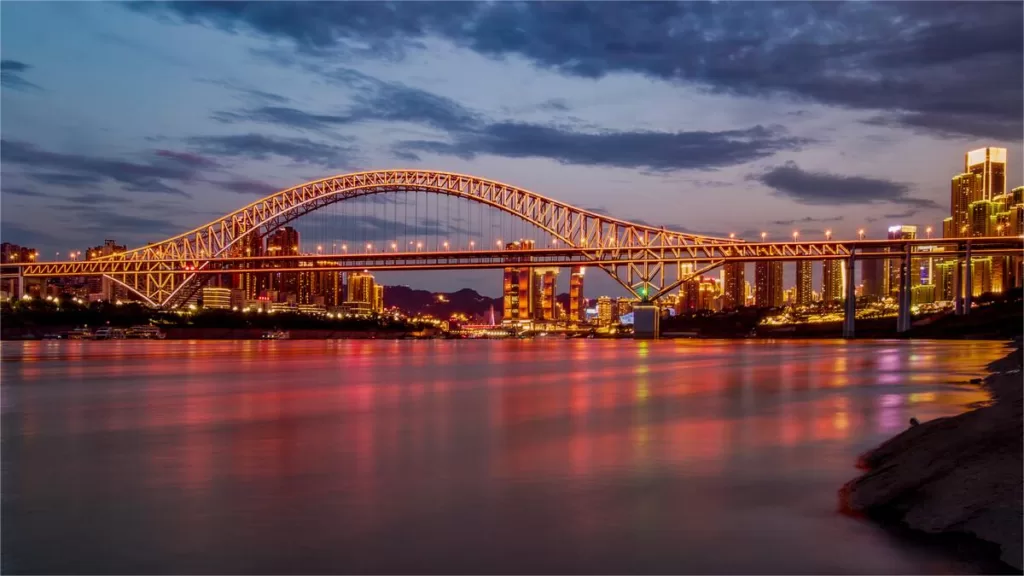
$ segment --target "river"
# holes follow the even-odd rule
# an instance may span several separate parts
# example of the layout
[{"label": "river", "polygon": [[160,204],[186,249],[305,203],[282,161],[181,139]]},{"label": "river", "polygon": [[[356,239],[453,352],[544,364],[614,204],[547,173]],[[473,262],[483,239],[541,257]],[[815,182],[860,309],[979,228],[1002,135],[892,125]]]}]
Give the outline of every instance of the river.
[{"label": "river", "polygon": [[0,569],[4,573],[896,573],[980,573],[984,566],[837,513],[837,489],[853,476],[856,456],[903,429],[912,415],[922,420],[958,413],[986,395],[962,383],[1006,351],[996,342],[934,341],[416,341],[62,341],[2,343],[2,543]]}]

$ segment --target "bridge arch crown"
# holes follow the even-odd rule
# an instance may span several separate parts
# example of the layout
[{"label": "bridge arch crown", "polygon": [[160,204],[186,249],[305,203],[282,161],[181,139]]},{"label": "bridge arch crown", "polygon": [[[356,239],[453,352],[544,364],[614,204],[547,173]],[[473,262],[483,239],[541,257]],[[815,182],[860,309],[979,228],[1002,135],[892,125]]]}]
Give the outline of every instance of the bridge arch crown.
[{"label": "bridge arch crown", "polygon": [[[214,221],[172,238],[105,258],[138,262],[169,261],[187,262],[196,267],[204,266],[204,260],[226,255],[233,246],[254,234],[262,235],[284,224],[330,204],[359,197],[388,192],[426,192],[458,197],[483,204],[512,215],[544,231],[570,247],[600,250],[715,244],[735,244],[737,240],[709,237],[672,231],[634,223],[575,207],[524,189],[496,181],[463,174],[426,170],[380,170],[339,175],[309,182],[285,189],[251,203]],[[165,303],[172,299],[192,277],[183,280],[172,274],[145,277],[145,285],[138,285],[139,275],[131,283],[126,279],[117,280],[150,301]]]}]

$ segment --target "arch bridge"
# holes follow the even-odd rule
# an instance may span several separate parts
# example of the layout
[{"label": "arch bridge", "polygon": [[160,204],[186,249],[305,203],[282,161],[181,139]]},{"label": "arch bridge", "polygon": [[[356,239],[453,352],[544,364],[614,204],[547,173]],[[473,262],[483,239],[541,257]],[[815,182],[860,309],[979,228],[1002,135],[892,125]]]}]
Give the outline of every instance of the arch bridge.
[{"label": "arch bridge", "polygon": [[[599,267],[641,301],[654,301],[692,277],[730,261],[785,260],[851,258],[859,249],[866,258],[872,253],[909,252],[921,242],[892,241],[746,242],[733,238],[715,238],[630,222],[567,204],[518,187],[469,175],[428,170],[379,170],[339,175],[301,184],[264,197],[220,218],[172,238],[127,251],[85,261],[41,262],[18,265],[20,277],[103,276],[127,288],[152,306],[172,307],[187,300],[213,274],[271,266],[274,272],[325,270],[406,270],[466,268],[500,268],[514,261],[516,266],[557,266],[580,265]],[[293,220],[337,203],[384,193],[422,192],[467,200],[511,216],[551,236],[549,246],[512,252],[500,243],[469,249],[462,247],[428,250],[387,249],[387,244],[361,253],[251,256],[244,249],[255,238],[261,239]],[[1019,252],[1023,244],[1019,238],[1000,238],[987,245],[984,239],[972,239],[979,256],[983,249]],[[960,243],[949,248],[961,254],[965,247]]]}]

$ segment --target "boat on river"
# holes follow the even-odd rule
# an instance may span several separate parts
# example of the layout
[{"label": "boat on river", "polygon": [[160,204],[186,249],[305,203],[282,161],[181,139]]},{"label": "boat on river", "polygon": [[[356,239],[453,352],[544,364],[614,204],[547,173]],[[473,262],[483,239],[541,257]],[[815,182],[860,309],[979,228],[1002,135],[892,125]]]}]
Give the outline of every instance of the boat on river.
[{"label": "boat on river", "polygon": [[290,333],[285,331],[277,330],[275,331],[267,331],[262,334],[262,339],[273,340],[281,340],[290,339]]},{"label": "boat on river", "polygon": [[127,338],[136,339],[165,339],[166,335],[158,327],[149,325],[140,325],[129,328],[125,333]]}]

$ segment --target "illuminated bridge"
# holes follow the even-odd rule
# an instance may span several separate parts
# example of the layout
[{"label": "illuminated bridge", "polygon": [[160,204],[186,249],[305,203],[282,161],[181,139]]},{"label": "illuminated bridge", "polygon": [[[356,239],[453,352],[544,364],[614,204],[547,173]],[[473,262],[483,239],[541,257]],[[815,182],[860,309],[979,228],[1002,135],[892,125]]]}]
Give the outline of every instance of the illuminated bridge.
[{"label": "illuminated bridge", "polygon": [[[585,265],[602,269],[641,301],[655,301],[690,278],[730,262],[844,259],[851,272],[855,258],[902,258],[905,264],[925,246],[941,246],[944,256],[963,255],[1021,254],[1024,239],[1007,237],[940,240],[750,242],[691,234],[625,221],[595,211],[578,208],[515,186],[473,176],[426,170],[381,170],[333,176],[285,189],[178,236],[127,251],[84,261],[22,263],[15,266],[21,278],[104,276],[121,285],[152,306],[172,307],[187,301],[211,275],[266,269],[281,272],[344,270],[414,270],[505,267]],[[263,252],[251,249],[283,226],[298,219],[307,253],[294,249]],[[508,244],[524,240],[514,252]]]}]

